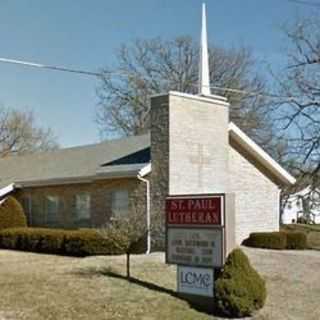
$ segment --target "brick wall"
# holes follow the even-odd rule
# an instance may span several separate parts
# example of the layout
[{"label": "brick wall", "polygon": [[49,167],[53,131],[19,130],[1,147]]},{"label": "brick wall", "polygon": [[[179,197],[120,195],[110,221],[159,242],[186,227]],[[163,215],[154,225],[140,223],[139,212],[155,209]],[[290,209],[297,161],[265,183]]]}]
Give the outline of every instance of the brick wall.
[{"label": "brick wall", "polygon": [[57,221],[53,227],[61,227],[68,228],[79,227],[75,218],[75,197],[77,194],[86,193],[90,194],[91,218],[81,227],[97,227],[106,224],[112,215],[111,204],[111,200],[112,192],[118,190],[127,189],[129,193],[129,204],[130,210],[145,210],[145,185],[136,179],[117,179],[115,180],[102,180],[91,183],[79,184],[69,184],[54,186],[25,188],[19,191],[16,195],[17,199],[23,204],[28,215],[28,207],[29,199],[32,199],[33,205],[38,205],[38,210],[41,214],[37,218],[32,215],[31,225],[42,226],[47,225],[46,221],[45,198],[47,195],[59,197],[59,209]]},{"label": "brick wall", "polygon": [[230,190],[235,193],[236,221],[236,241],[239,245],[251,232],[274,231],[279,230],[279,200],[280,190],[276,184],[253,165],[249,156],[241,154],[234,146],[229,148]]}]

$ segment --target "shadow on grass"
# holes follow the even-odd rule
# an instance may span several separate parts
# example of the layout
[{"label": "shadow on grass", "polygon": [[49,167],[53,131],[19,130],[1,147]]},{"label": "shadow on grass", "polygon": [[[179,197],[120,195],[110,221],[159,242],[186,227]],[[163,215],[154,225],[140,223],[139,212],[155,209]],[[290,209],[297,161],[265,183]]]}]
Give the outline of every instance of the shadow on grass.
[{"label": "shadow on grass", "polygon": [[[196,297],[192,299],[186,295],[179,294],[179,293],[171,289],[166,288],[153,283],[149,282],[133,277],[128,278],[125,276],[116,272],[112,271],[112,268],[108,268],[104,269],[86,269],[79,274],[88,276],[99,275],[107,276],[113,278],[122,280],[156,292],[163,293],[185,302],[187,302],[191,308],[203,313],[214,316],[222,317],[226,317],[218,311],[214,304],[213,298],[211,298],[210,304],[204,302],[206,299],[205,297]],[[206,300],[209,301],[209,298]]]}]

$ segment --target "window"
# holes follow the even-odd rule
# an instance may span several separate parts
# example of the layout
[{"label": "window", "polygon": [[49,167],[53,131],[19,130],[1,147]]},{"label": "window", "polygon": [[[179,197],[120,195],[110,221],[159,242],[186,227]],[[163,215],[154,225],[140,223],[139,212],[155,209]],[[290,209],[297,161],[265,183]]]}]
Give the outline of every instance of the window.
[{"label": "window", "polygon": [[75,211],[76,219],[79,220],[83,220],[90,219],[90,194],[86,193],[81,193],[83,194],[77,194],[75,198]]},{"label": "window", "polygon": [[129,207],[129,199],[128,190],[117,190],[112,192],[112,214],[116,217],[120,217],[128,215]]},{"label": "window", "polygon": [[32,204],[31,195],[25,195],[22,199],[22,205],[27,218],[28,224],[28,225],[32,225],[32,221],[31,208]]},{"label": "window", "polygon": [[43,204],[43,200],[44,200],[42,196],[35,194],[34,193],[31,197],[31,210],[32,222],[32,226],[41,226],[45,225],[46,221],[46,219]]},{"label": "window", "polygon": [[45,197],[45,201],[46,207],[45,205],[46,211],[47,223],[52,223],[56,222],[58,217],[59,203],[59,198],[56,196],[47,196]]}]

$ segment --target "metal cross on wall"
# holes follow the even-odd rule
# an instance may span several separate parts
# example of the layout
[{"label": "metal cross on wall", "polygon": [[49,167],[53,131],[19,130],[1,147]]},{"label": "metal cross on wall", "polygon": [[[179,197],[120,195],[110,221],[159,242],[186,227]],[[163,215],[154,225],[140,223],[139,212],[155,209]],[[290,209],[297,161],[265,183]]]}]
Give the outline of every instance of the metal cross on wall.
[{"label": "metal cross on wall", "polygon": [[205,148],[203,144],[199,143],[196,144],[197,149],[197,153],[196,156],[194,156],[190,157],[190,159],[191,163],[197,165],[198,177],[198,187],[201,188],[202,188],[203,184],[203,175],[204,165],[206,165],[210,164],[210,157],[206,157],[204,151]]}]

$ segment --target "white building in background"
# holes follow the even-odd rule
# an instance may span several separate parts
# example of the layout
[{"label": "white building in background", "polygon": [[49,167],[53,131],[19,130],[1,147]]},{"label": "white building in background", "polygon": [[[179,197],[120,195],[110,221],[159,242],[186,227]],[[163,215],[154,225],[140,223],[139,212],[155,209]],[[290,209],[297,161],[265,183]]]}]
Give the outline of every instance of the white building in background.
[{"label": "white building in background", "polygon": [[294,194],[290,195],[284,206],[282,216],[282,223],[287,224],[296,223],[298,218],[304,215],[304,213],[309,214],[311,221],[317,224],[320,224],[320,189],[313,190],[312,191],[310,185],[304,189]]}]

